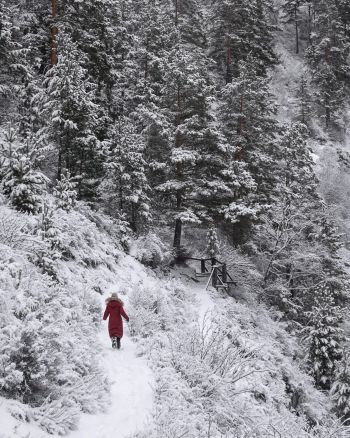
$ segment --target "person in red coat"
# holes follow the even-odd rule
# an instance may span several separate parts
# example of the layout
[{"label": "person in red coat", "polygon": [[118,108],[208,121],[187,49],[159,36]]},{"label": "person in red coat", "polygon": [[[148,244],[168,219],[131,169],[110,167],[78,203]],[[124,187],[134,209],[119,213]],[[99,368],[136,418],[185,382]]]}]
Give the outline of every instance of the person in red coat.
[{"label": "person in red coat", "polygon": [[127,321],[129,321],[129,317],[124,310],[122,300],[119,299],[117,293],[112,293],[111,297],[107,298],[106,303],[106,308],[104,313],[103,320],[106,320],[109,316],[108,328],[110,337],[112,341],[112,347],[120,349],[120,342],[123,335],[123,324],[122,317]]}]

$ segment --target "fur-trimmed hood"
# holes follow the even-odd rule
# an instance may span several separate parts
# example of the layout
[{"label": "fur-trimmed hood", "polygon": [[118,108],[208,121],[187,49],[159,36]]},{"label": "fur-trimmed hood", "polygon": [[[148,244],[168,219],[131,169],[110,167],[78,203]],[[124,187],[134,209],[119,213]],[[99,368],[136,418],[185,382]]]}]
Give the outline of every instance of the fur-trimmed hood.
[{"label": "fur-trimmed hood", "polygon": [[110,297],[106,299],[106,304],[110,304],[109,303],[114,301],[119,303],[122,306],[124,306],[124,304],[122,300],[120,298],[116,297]]}]

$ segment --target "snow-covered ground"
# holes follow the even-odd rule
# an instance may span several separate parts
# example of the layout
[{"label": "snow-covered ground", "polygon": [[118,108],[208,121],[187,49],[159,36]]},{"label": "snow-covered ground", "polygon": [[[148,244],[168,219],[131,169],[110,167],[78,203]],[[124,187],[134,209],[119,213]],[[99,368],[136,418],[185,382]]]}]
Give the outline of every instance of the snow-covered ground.
[{"label": "snow-covered ground", "polygon": [[144,358],[137,357],[135,344],[130,339],[125,322],[121,350],[113,350],[108,336],[107,323],[103,323],[99,335],[100,342],[103,347],[101,360],[102,366],[111,385],[111,401],[107,411],[99,415],[85,415],[81,418],[78,430],[70,434],[70,438],[103,438],[116,437],[124,438],[143,429],[150,418],[153,394],[152,390],[153,376]]},{"label": "snow-covered ground", "polygon": [[[79,421],[78,429],[67,436],[74,438],[108,438],[112,437],[125,438],[143,430],[151,419],[151,414],[153,399],[153,375],[145,359],[137,356],[136,345],[130,338],[126,323],[124,323],[125,330],[120,351],[112,350],[107,328],[107,322],[102,322],[98,337],[99,343],[102,348],[99,353],[101,366],[110,385],[110,403],[106,412],[98,415],[84,414]],[[16,408],[16,402],[12,403],[4,399],[0,399],[0,438],[38,438],[55,437],[59,435],[50,435],[42,431],[35,426],[27,423],[19,423],[9,412]],[[102,306],[105,298],[101,296]]]}]

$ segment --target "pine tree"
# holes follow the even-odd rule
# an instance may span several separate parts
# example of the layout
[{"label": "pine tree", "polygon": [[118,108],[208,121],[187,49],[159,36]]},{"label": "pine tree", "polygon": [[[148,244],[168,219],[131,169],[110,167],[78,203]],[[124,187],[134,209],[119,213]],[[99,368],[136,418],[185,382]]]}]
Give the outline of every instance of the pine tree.
[{"label": "pine tree", "polygon": [[[97,86],[100,103],[108,104],[110,94],[116,80],[117,70],[120,63],[125,52],[121,50],[122,38],[127,38],[132,34],[132,30],[127,28],[124,21],[127,21],[128,17],[127,11],[131,4],[131,0],[85,0],[83,8],[80,0],[72,0],[59,2],[58,14],[56,20],[60,28],[59,35],[63,32],[69,35],[73,42],[76,50],[80,58],[80,63],[88,73],[88,75]],[[58,46],[58,56],[60,56],[61,49]],[[63,42],[62,47],[66,46],[67,42]],[[62,42],[62,34],[59,38]]]},{"label": "pine tree", "polygon": [[299,54],[300,44],[300,36],[299,38],[300,30],[300,23],[301,19],[300,14],[300,7],[304,0],[285,0],[283,6],[284,20],[288,23],[293,23],[295,27],[295,50],[296,54]]},{"label": "pine tree", "polygon": [[221,106],[220,111],[220,120],[226,140],[233,150],[236,171],[239,178],[236,193],[237,204],[242,204],[231,209],[231,222],[237,224],[232,228],[235,241],[247,239],[252,223],[274,193],[276,184],[275,154],[277,154],[278,146],[275,138],[279,128],[274,117],[276,109],[270,92],[268,79],[259,76],[257,72],[258,67],[253,59],[249,58],[247,62],[240,62],[240,75],[222,88],[220,95]]},{"label": "pine tree", "polygon": [[349,358],[348,354],[344,352],[342,360],[338,364],[333,385],[332,385],[330,393],[334,404],[334,409],[337,414],[342,420],[345,424],[349,424],[350,420],[350,365]]},{"label": "pine tree", "polygon": [[[230,83],[232,79],[240,74],[240,62],[246,62],[248,57],[256,59],[257,68],[256,73],[260,75],[264,75],[269,67],[276,63],[276,57],[272,48],[272,40],[274,27],[270,24],[268,14],[271,5],[269,0],[256,0],[249,2],[242,0],[214,0],[210,15],[211,39],[211,54],[216,61],[220,72],[226,83]],[[255,37],[259,34],[259,38]]]},{"label": "pine tree", "polygon": [[318,87],[316,95],[317,103],[321,109],[327,127],[330,127],[331,122],[336,122],[337,111],[342,108],[345,97],[345,86],[349,73],[349,67],[347,61],[350,51],[350,42],[346,36],[346,28],[340,17],[338,8],[336,3],[325,0],[313,0],[313,13],[315,18],[313,24],[313,31],[311,35],[311,44],[306,53],[307,58],[311,71],[313,83]]},{"label": "pine tree", "polygon": [[214,258],[218,256],[219,252],[219,245],[216,231],[214,227],[213,226],[208,230],[207,235],[207,245],[206,252],[209,257]]},{"label": "pine tree", "polygon": [[19,77],[19,73],[16,68],[16,53],[20,48],[19,42],[17,41],[16,36],[18,29],[15,18],[18,14],[18,5],[12,5],[6,0],[0,0],[0,57],[1,61],[0,70],[0,123],[7,118],[10,108],[11,110],[13,95],[13,85],[17,84]]},{"label": "pine tree", "polygon": [[77,192],[76,190],[77,184],[71,176],[69,172],[62,174],[61,180],[57,180],[55,189],[53,193],[56,198],[56,203],[57,207],[69,212],[76,204]]},{"label": "pine tree", "polygon": [[35,264],[41,268],[43,273],[49,275],[52,279],[57,280],[57,272],[56,261],[61,258],[61,254],[60,250],[61,246],[60,232],[54,223],[53,217],[54,213],[54,208],[46,202],[44,201],[42,205],[40,214],[37,221],[36,233],[42,241],[43,245],[41,249],[38,252],[35,259],[33,260]]},{"label": "pine tree", "polygon": [[95,87],[90,80],[83,65],[84,59],[81,53],[68,35],[61,32],[58,43],[58,63],[49,70],[46,77],[47,90],[42,97],[42,115],[48,122],[47,129],[49,138],[54,142],[57,152],[57,180],[61,179],[63,169],[67,169],[78,182],[77,188],[79,197],[92,201],[96,195],[97,188],[102,172],[104,159],[100,142],[97,136],[98,128],[98,118],[100,114],[100,108],[95,102]]},{"label": "pine tree", "polygon": [[239,174],[235,165],[234,149],[227,141],[218,128],[216,115],[210,104],[211,83],[206,73],[206,63],[195,49],[192,53],[180,47],[175,48],[169,61],[169,70],[166,75],[165,104],[169,112],[169,118],[173,116],[173,125],[169,124],[170,137],[173,143],[171,153],[167,160],[168,175],[165,182],[156,187],[160,192],[166,195],[170,195],[174,206],[176,222],[175,226],[174,247],[180,247],[182,224],[187,222],[198,223],[204,223],[213,219],[220,220],[235,220],[240,206],[235,193],[239,187],[251,184],[248,174]]},{"label": "pine tree", "polygon": [[149,190],[145,169],[146,163],[144,157],[144,141],[142,136],[137,133],[132,119],[124,117],[115,128],[112,137],[107,154],[106,166],[107,179],[101,188],[102,192],[107,192],[102,194],[106,201],[109,212],[114,215],[117,212],[128,221],[133,231],[137,232],[144,231],[151,220]]},{"label": "pine tree", "polygon": [[343,314],[342,310],[336,306],[332,292],[326,287],[321,286],[315,289],[315,304],[312,309],[308,314],[310,319],[307,330],[307,340],[309,347],[308,360],[310,373],[314,378],[317,387],[324,390],[329,390],[334,381],[336,362],[342,358],[342,352],[340,344],[343,339],[343,332],[339,326],[342,320]]},{"label": "pine tree", "polygon": [[5,137],[5,142],[2,146],[2,154],[4,158],[4,162],[1,176],[3,193],[9,198],[16,209],[28,213],[36,213],[39,208],[41,200],[41,196],[49,179],[39,170],[36,167],[38,155],[36,148],[29,144],[24,146],[18,142],[14,129],[10,128]]},{"label": "pine tree", "polygon": [[312,104],[313,103],[309,88],[309,84],[307,79],[304,74],[300,79],[299,85],[296,93],[297,109],[298,114],[297,119],[299,121],[304,125],[309,126],[313,115]]}]

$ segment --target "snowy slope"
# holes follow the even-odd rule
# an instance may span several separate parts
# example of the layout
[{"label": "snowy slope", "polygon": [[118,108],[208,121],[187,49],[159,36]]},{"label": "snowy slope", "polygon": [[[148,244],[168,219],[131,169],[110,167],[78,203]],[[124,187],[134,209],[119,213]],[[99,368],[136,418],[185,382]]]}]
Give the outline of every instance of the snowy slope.
[{"label": "snowy slope", "polygon": [[[101,322],[101,327],[98,334],[98,345],[95,350],[99,356],[99,363],[109,383],[110,391],[110,401],[105,412],[98,415],[84,414],[80,419],[77,430],[68,435],[73,438],[108,438],[114,436],[125,438],[145,428],[147,423],[151,421],[151,415],[153,395],[153,375],[144,358],[138,357],[136,344],[132,341],[126,328],[120,351],[112,350],[107,328],[107,322]],[[33,424],[28,424],[17,421],[10,413],[20,411],[23,407],[16,402],[11,402],[0,398],[0,422],[1,426],[0,437],[5,438],[19,437],[34,438],[59,437],[58,436],[45,433]],[[118,283],[115,287],[111,286],[110,290],[119,289]],[[105,297],[101,297],[101,306],[103,306]]]},{"label": "snowy slope", "polygon": [[99,415],[85,415],[81,418],[78,430],[68,435],[73,438],[106,438],[114,436],[124,438],[145,428],[145,424],[151,420],[150,412],[152,408],[153,398],[152,390],[153,376],[144,358],[137,357],[135,345],[126,332],[122,340],[122,346],[120,351],[112,350],[107,329],[107,324],[103,324],[99,336],[99,341],[103,347],[101,358],[101,364],[111,385],[110,403],[106,412]]},{"label": "snowy slope", "polygon": [[[107,379],[106,394],[107,403],[95,410],[93,402],[96,393],[83,393],[90,403],[82,403],[80,412],[74,414],[76,430],[67,435],[73,438],[160,438],[180,436],[191,438],[232,438],[233,430],[238,438],[269,437],[276,433],[285,438],[329,437],[333,426],[324,428],[325,434],[311,434],[307,432],[309,422],[323,422],[330,414],[330,407],[326,397],[314,388],[312,380],[304,371],[299,346],[278,314],[269,311],[252,296],[250,302],[240,302],[214,290],[205,290],[205,280],[195,281],[194,269],[184,268],[164,272],[150,270],[120,249],[105,225],[93,225],[103,221],[101,217],[90,218],[74,213],[66,216],[61,215],[57,222],[62,228],[64,241],[75,257],[60,261],[60,280],[69,293],[86,302],[86,307],[94,309],[96,332],[90,339],[99,371]],[[50,435],[35,425],[33,411],[29,407],[14,401],[0,399],[0,438],[58,438],[55,431]],[[105,321],[101,321],[105,296],[114,291],[118,292],[126,303],[125,308],[130,317],[120,351],[112,351]],[[291,401],[294,396],[299,396],[298,412],[292,411]],[[24,258],[16,256],[17,263],[25,264]],[[48,425],[42,415],[37,423]],[[65,409],[71,417],[69,403]],[[84,350],[80,354],[84,360]]]}]

